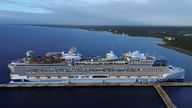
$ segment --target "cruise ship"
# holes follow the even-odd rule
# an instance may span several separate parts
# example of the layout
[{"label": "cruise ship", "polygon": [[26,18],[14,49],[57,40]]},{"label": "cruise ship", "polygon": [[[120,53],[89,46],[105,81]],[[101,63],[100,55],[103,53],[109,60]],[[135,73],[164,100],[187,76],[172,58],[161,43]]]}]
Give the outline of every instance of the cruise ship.
[{"label": "cruise ship", "polygon": [[110,83],[142,83],[161,82],[168,81],[183,80],[185,77],[185,70],[181,68],[175,67],[169,64],[168,60],[161,60],[154,58],[156,57],[146,55],[137,51],[124,53],[119,57],[112,51],[101,57],[97,56],[83,56],[79,53],[77,53],[76,48],[71,48],[66,54],[64,51],[58,52],[49,52],[42,56],[35,56],[33,51],[26,52],[26,57],[12,62],[8,65],[11,72],[10,75],[11,79],[10,83],[29,82],[41,82],[41,83],[45,82],[72,83],[101,83],[105,82]]}]

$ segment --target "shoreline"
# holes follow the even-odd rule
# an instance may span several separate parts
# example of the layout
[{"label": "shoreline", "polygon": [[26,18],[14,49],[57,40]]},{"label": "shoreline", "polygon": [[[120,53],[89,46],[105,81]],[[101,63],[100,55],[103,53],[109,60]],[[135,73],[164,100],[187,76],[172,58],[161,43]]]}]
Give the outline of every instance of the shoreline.
[{"label": "shoreline", "polygon": [[160,37],[161,36],[157,36],[153,35],[155,36],[149,35],[150,36],[144,35],[136,35],[138,36],[134,35],[130,35],[126,33],[120,34],[122,33],[118,33],[118,29],[116,32],[103,30],[99,30],[95,28],[94,29],[90,29],[88,26],[88,28],[81,26],[58,26],[42,25],[29,25],[32,26],[46,27],[61,28],[68,28],[77,29],[81,29],[91,31],[104,32],[108,32],[114,34],[116,34],[124,36],[139,37],[154,38],[163,39],[160,41],[164,42],[163,44],[159,44],[157,43],[156,45],[166,48],[174,50],[181,53],[185,54],[189,56],[192,56],[192,51],[181,48],[175,46],[171,46],[169,43],[164,40],[164,36]]},{"label": "shoreline", "polygon": [[[167,43],[169,42],[166,42],[163,38],[154,36],[144,36],[146,35],[141,36],[137,36],[131,35],[131,36],[127,34],[121,34],[108,31],[102,31],[96,30],[94,31],[104,32],[108,32],[114,34],[116,34],[124,36],[137,37],[152,38],[156,38],[161,39],[161,41],[165,43],[161,44],[156,44],[156,45],[166,48],[174,50],[181,53],[185,54],[189,56],[192,56],[192,51],[183,49],[181,48],[172,46]],[[85,30],[92,31],[94,30],[85,29]],[[81,27],[80,29],[82,29]]]},{"label": "shoreline", "polygon": [[178,47],[171,46],[169,45],[165,42],[164,44],[156,44],[159,46],[163,47],[174,50],[181,53],[191,56],[192,56],[192,51],[187,50],[183,49],[182,49]]}]

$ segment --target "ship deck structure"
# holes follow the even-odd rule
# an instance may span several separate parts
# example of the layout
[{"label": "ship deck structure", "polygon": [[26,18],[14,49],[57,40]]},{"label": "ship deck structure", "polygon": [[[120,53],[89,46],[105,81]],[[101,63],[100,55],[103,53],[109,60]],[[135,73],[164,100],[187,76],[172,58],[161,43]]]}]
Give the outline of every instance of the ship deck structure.
[{"label": "ship deck structure", "polygon": [[8,65],[11,71],[11,83],[20,82],[56,82],[61,83],[59,82],[74,83],[99,83],[103,82],[114,83],[133,83],[142,82],[146,83],[151,82],[160,82],[176,80],[183,80],[185,77],[185,70],[181,68],[175,67],[170,65],[167,60],[158,60],[152,56],[148,56],[138,51],[125,53],[120,57],[116,56],[112,50],[103,57],[94,57],[82,56],[81,54],[77,53],[76,48],[71,48],[66,54],[64,51],[58,52],[49,52],[42,56],[34,56],[34,52],[30,51],[26,52],[26,57],[12,62]]}]

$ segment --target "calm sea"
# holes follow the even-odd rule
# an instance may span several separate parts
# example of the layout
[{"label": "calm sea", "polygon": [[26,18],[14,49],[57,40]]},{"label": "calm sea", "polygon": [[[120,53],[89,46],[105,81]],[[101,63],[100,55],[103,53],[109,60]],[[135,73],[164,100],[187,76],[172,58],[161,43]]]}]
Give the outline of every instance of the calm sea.
[{"label": "calm sea", "polygon": [[[160,39],[139,37],[131,37],[119,35],[114,34],[106,32],[98,32],[82,30],[78,29],[56,28],[41,27],[19,26],[1,25],[0,28],[0,83],[7,83],[9,80],[9,71],[7,67],[7,64],[16,59],[21,58],[25,56],[25,52],[29,50],[33,50],[36,55],[40,55],[50,51],[67,51],[71,47],[76,47],[81,54],[89,56],[102,56],[110,50],[113,50],[116,54],[120,56],[123,52],[132,51],[138,50],[146,54],[152,55],[158,58],[163,59],[168,59],[175,66],[181,67],[186,69],[186,81],[192,81],[192,57],[175,51],[170,49],[164,48],[157,45],[158,43],[162,43]],[[114,108],[126,108],[130,107],[135,108],[164,108],[165,106],[153,88],[128,87],[108,88],[97,88],[87,87],[85,88],[63,88],[37,89],[33,88],[27,89],[0,89],[0,108],[20,107],[21,108],[61,108],[65,107],[98,108],[98,107],[103,108],[109,107]],[[188,100],[191,100],[192,88],[165,88],[168,93],[173,99],[177,106],[184,108],[192,108],[192,103]]]}]

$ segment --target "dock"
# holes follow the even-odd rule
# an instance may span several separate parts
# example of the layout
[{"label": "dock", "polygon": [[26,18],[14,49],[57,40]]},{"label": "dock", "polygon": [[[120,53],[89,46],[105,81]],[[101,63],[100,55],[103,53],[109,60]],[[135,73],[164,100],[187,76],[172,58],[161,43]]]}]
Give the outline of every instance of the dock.
[{"label": "dock", "polygon": [[132,87],[136,86],[134,87],[148,87],[156,85],[159,85],[163,87],[192,87],[192,82],[171,82],[155,83],[109,83],[106,82],[102,83],[12,83],[4,84],[0,84],[0,88],[21,88],[34,87],[32,88],[37,87],[43,87],[41,88],[46,87],[114,87],[116,86],[129,87],[133,86]]},{"label": "dock", "polygon": [[146,84],[134,83],[10,83],[8,84],[0,84],[0,88],[31,88],[29,87],[34,88],[45,88],[50,87],[48,88],[57,87],[117,87],[119,86],[124,87],[122,86],[127,87],[135,87],[133,86],[137,87],[140,86],[147,87],[155,85],[151,83],[147,84],[146,82]]},{"label": "dock", "polygon": [[155,88],[159,95],[162,99],[167,107],[168,108],[176,108],[176,107],[167,94],[162,88],[160,85],[154,85]]}]

